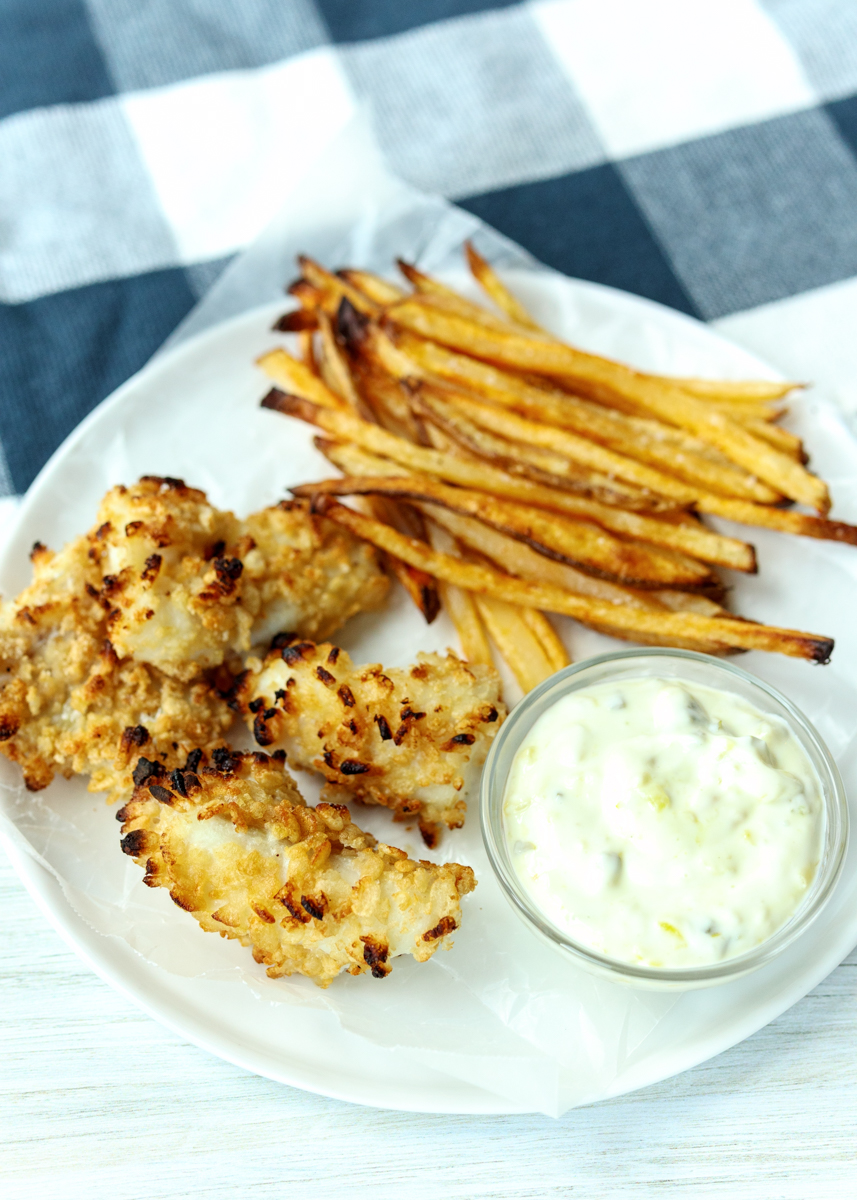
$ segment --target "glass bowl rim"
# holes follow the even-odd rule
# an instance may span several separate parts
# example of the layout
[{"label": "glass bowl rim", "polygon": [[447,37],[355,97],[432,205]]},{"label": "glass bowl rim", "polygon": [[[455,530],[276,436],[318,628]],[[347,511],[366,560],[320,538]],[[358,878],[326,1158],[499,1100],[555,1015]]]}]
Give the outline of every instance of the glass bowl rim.
[{"label": "glass bowl rim", "polygon": [[[835,760],[815,727],[794,702],[771,685],[730,662],[695,651],[663,647],[640,647],[606,653],[571,664],[547,678],[527,695],[513,709],[494,738],[482,772],[480,784],[480,824],[483,841],[492,870],[505,895],[527,925],[557,947],[598,973],[621,977],[628,983],[690,985],[725,982],[769,963],[808,929],[828,902],[841,876],[850,835],[850,821],[845,789]],[[503,860],[503,838],[497,838],[493,820],[501,827],[503,794],[495,801],[495,775],[501,749],[525,714],[550,690],[595,667],[611,663],[627,662],[643,658],[661,658],[695,662],[740,680],[766,694],[785,710],[791,727],[796,726],[813,747],[819,761],[813,765],[821,779],[825,813],[825,837],[831,828],[836,838],[822,878],[816,875],[817,889],[779,930],[745,953],[712,965],[678,968],[647,967],[602,955],[563,933],[534,905]]]}]

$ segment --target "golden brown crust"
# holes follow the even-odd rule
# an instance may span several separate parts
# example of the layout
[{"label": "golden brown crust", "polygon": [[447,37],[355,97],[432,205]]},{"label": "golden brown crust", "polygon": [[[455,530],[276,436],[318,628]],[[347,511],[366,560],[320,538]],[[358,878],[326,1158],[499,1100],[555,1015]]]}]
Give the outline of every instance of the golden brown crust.
[{"label": "golden brown crust", "polygon": [[18,598],[0,606],[0,751],[21,766],[27,787],[36,791],[48,785],[56,774],[89,773],[91,791],[107,791],[113,799],[128,794],[128,763],[144,744],[150,754],[175,765],[194,747],[218,745],[233,718],[225,702],[204,677],[184,684],[151,667],[118,657],[108,637],[107,618],[99,589],[100,575],[88,552],[88,538],[77,538],[56,555],[39,546],[33,553],[34,581]]},{"label": "golden brown crust", "polygon": [[128,743],[174,766],[195,746],[210,748],[219,743],[233,718],[205,673],[231,658],[271,625],[324,630],[337,626],[359,609],[379,603],[388,588],[374,549],[333,523],[312,515],[304,502],[291,502],[254,514],[244,522],[209,505],[204,493],[172,478],[145,477],[131,487],[116,486],[103,498],[94,529],[55,555],[39,544],[33,550],[34,581],[17,599],[0,606],[0,752],[21,765],[27,786],[35,791],[48,785],[56,772],[91,774],[90,788],[121,796],[127,785]]},{"label": "golden brown crust", "polygon": [[401,851],[379,843],[352,823],[346,807],[323,803],[314,808],[306,806],[280,758],[220,751],[209,764],[200,758],[191,764],[197,769],[166,774],[149,764],[135,772],[140,783],[128,804],[120,812],[123,850],[145,868],[147,885],[167,888],[175,903],[195,917],[203,929],[241,941],[273,977],[300,972],[324,988],[344,969],[356,975],[368,971],[378,979],[389,973],[393,956],[408,953],[425,962],[460,924],[460,897],[476,887],[472,869],[456,864],[437,865],[411,860]]},{"label": "golden brown crust", "polygon": [[347,532],[343,538],[341,526],[313,513],[305,501],[286,501],[248,516],[242,524],[243,537],[253,543],[251,551],[241,548],[247,586],[254,587],[257,598],[251,642],[267,645],[277,633],[287,630],[315,640],[326,639],[356,613],[377,608],[385,600],[389,586],[387,577],[381,570],[375,548]]},{"label": "golden brown crust", "polygon": [[108,634],[118,654],[146,662],[179,679],[191,679],[237,652],[246,652],[254,642],[267,642],[280,629],[295,629],[308,636],[326,636],[356,612],[380,604],[388,586],[373,548],[324,518],[312,514],[306,502],[285,502],[239,521],[232,513],[215,509],[203,493],[178,480],[145,477],[131,487],[116,486],[104,497],[89,542],[89,555],[103,577],[102,596],[108,608]]},{"label": "golden brown crust", "polygon": [[319,644],[286,635],[278,638],[263,662],[250,659],[235,700],[260,745],[285,748],[292,766],[319,772],[327,780],[326,796],[332,799],[353,798],[393,809],[400,820],[416,816],[428,845],[434,844],[440,822],[454,829],[464,823],[467,797],[506,711],[500,697],[500,679],[493,667],[463,662],[454,655],[420,654],[415,665],[404,669],[354,665],[347,653],[328,643]]},{"label": "golden brown crust", "polygon": [[226,549],[238,539],[240,526],[233,514],[215,509],[202,492],[185,485],[181,480],[145,477],[132,487],[116,486],[101,501],[95,526],[89,536],[89,554],[103,578],[101,593],[107,608],[108,635],[120,657],[134,657],[181,679],[192,679],[206,669],[220,664],[230,647],[247,648],[252,616],[240,602],[242,563]]}]

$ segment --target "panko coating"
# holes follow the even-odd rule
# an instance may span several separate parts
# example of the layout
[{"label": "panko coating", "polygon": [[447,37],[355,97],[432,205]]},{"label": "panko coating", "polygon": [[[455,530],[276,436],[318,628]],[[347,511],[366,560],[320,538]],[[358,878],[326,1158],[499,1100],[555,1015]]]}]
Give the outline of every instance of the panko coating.
[{"label": "panko coating", "polygon": [[104,576],[103,594],[110,607],[108,631],[117,653],[150,664],[177,678],[187,680],[258,643],[265,643],[281,628],[295,629],[307,636],[327,636],[356,612],[379,605],[389,587],[373,548],[334,523],[311,513],[308,502],[288,501],[241,520],[210,505],[204,493],[172,478],[145,477],[132,487],[116,486],[104,497],[90,541],[90,554]]},{"label": "panko coating", "polygon": [[329,643],[317,644],[293,635],[279,635],[264,660],[249,659],[233,700],[262,746],[285,749],[292,767],[320,772],[326,780],[325,798],[339,801],[351,798],[393,809],[398,819],[416,818],[426,844],[435,845],[440,823],[454,829],[464,824],[467,801],[506,709],[500,698],[500,678],[491,666],[463,662],[454,655],[420,654],[412,667],[386,669],[379,665],[355,666],[346,652]]},{"label": "panko coating", "polygon": [[192,747],[218,745],[233,717],[224,700],[205,679],[183,684],[146,665],[119,658],[107,637],[107,619],[97,586],[101,579],[88,553],[87,538],[77,538],[55,555],[39,544],[33,550],[34,582],[15,600],[0,604],[0,751],[21,766],[27,788],[37,791],[47,786],[57,772],[69,778],[74,773],[90,774],[90,791],[107,791],[112,799],[127,795],[130,783],[127,767],[143,746],[163,762],[180,762]]},{"label": "panko coating", "polygon": [[223,750],[214,754],[210,763],[195,757],[186,770],[167,773],[143,757],[134,772],[139,785],[117,817],[122,820],[122,849],[144,867],[146,885],[167,888],[176,904],[194,916],[204,930],[241,941],[272,978],[299,972],[326,988],[343,969],[354,975],[368,972],[380,979],[390,972],[392,958],[405,953],[425,962],[461,923],[460,899],[477,884],[469,866],[417,862],[356,828],[346,807],[327,803],[307,807],[280,758],[260,753],[240,754]]},{"label": "panko coating", "polygon": [[191,679],[205,669],[220,665],[230,647],[247,648],[253,616],[241,602],[241,562],[224,551],[240,537],[237,518],[210,505],[204,493],[177,480],[145,477],[132,487],[116,486],[101,501],[95,527],[89,536],[91,557],[103,576],[102,593],[109,605],[108,626],[110,640],[121,657],[135,657],[179,678]]},{"label": "panko coating", "polygon": [[0,751],[21,765],[28,789],[47,787],[56,772],[91,774],[91,790],[105,790],[113,797],[126,794],[128,758],[146,746],[147,753],[174,767],[194,747],[212,748],[221,741],[232,720],[231,711],[205,674],[265,637],[283,623],[313,632],[335,628],[353,613],[381,602],[388,586],[373,548],[326,519],[312,515],[304,502],[288,502],[252,515],[245,522],[210,505],[204,493],[172,478],[145,477],[132,487],[114,487],[103,499],[93,531],[54,554],[38,543],[33,552],[34,581],[18,598],[0,605]]},{"label": "panko coating", "polygon": [[380,568],[376,549],[336,523],[313,513],[308,502],[290,500],[252,514],[242,522],[244,542],[235,549],[244,563],[246,587],[254,586],[256,594],[251,640],[254,645],[266,645],[282,630],[297,631],[301,636],[320,641],[329,637],[353,615],[379,607],[386,598],[390,581]]}]

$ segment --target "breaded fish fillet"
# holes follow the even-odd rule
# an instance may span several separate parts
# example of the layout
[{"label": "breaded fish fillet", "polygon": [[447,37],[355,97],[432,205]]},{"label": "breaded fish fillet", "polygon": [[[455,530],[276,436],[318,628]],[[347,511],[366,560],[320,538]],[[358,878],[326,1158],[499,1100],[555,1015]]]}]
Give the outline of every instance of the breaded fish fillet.
[{"label": "breaded fish fillet", "polygon": [[102,500],[95,529],[90,536],[90,554],[104,577],[103,594],[110,607],[108,634],[118,654],[150,664],[179,679],[189,679],[260,642],[267,642],[280,629],[295,629],[307,636],[327,636],[358,611],[379,605],[389,586],[374,549],[332,522],[310,513],[308,503],[288,501],[239,521],[232,513],[216,510],[203,493],[171,478],[145,477],[133,486],[113,488]]},{"label": "breaded fish fillet", "polygon": [[243,541],[235,548],[244,565],[244,589],[254,588],[251,644],[267,646],[276,634],[286,629],[315,640],[325,640],[355,614],[380,607],[387,595],[390,581],[380,568],[376,549],[338,524],[311,512],[307,502],[284,501],[277,505],[252,514],[242,522]]},{"label": "breaded fish fillet", "polygon": [[425,962],[460,924],[460,897],[474,889],[476,880],[470,867],[417,862],[356,828],[344,806],[323,803],[314,808],[306,806],[280,758],[220,751],[210,764],[165,776],[143,760],[135,774],[140,783],[128,804],[117,815],[122,821],[122,849],[146,869],[146,885],[167,888],[176,904],[192,914],[203,928],[251,947],[256,961],[265,965],[272,978],[300,972],[324,988],[344,969],[355,975],[368,971],[380,979],[390,971],[390,959],[405,953]]},{"label": "breaded fish fillet", "polygon": [[427,845],[435,845],[439,823],[455,829],[464,823],[467,798],[506,710],[500,698],[500,679],[493,667],[462,662],[455,655],[421,654],[409,669],[384,669],[380,665],[354,666],[347,653],[328,643],[318,645],[291,635],[278,636],[264,661],[250,659],[233,701],[246,717],[258,744],[286,749],[291,766],[320,772],[328,782],[324,797],[337,800],[352,798],[393,809],[398,818],[416,817]]},{"label": "breaded fish fillet", "polygon": [[0,605],[0,751],[21,766],[27,787],[36,791],[48,785],[56,774],[91,774],[90,790],[110,792],[112,798],[128,794],[128,763],[145,745],[149,753],[171,763],[181,762],[192,747],[217,745],[231,722],[232,714],[215,689],[205,679],[185,684],[143,664],[119,659],[107,637],[107,619],[99,594],[100,575],[88,553],[88,539],[77,538],[56,555],[38,545],[33,550],[34,581],[17,599]]}]

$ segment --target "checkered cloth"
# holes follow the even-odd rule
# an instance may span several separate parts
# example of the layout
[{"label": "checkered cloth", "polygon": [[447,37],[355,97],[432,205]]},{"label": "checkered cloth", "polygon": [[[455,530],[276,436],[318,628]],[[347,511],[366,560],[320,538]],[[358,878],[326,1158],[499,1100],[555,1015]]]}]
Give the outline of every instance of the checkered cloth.
[{"label": "checkered cloth", "polygon": [[291,178],[363,105],[392,168],[410,183],[450,197],[562,272],[633,291],[710,321],[761,351],[786,370],[812,376],[825,349],[839,365],[827,383],[847,393],[857,368],[857,0],[540,0],[528,4],[471,0],[1,0],[0,5],[0,494],[23,492],[52,451],[93,406],[144,363],[217,277],[225,263],[252,240],[274,215]]}]

